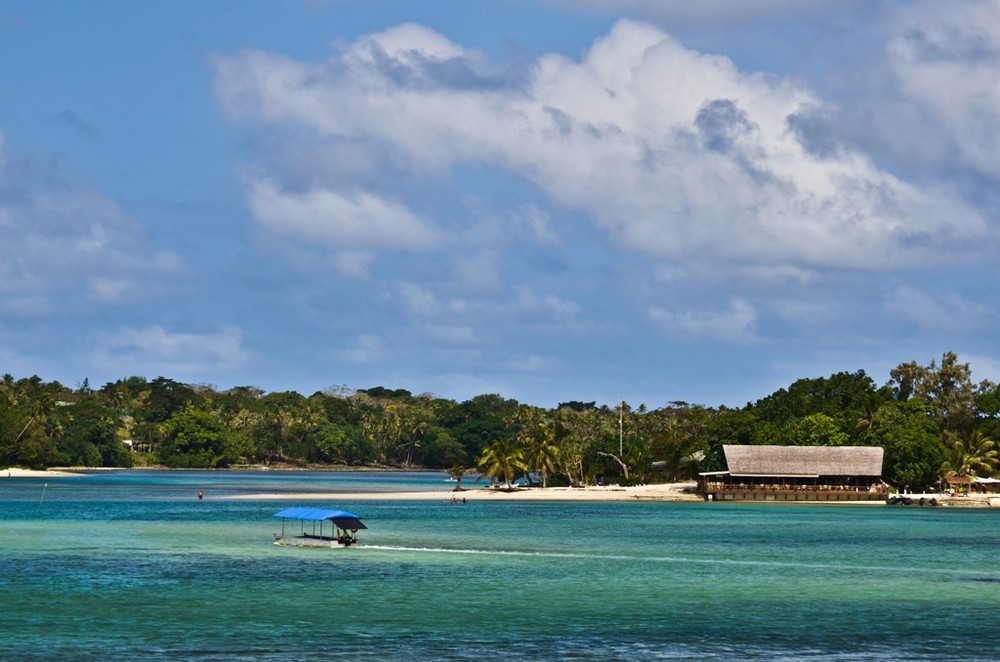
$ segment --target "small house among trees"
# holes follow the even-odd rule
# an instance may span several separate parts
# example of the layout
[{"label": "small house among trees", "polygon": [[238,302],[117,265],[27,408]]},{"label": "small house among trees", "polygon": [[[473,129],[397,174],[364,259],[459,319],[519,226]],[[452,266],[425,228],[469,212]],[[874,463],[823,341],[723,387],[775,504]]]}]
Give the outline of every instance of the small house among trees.
[{"label": "small house among trees", "polygon": [[699,474],[699,490],[708,500],[821,501],[850,501],[883,499],[886,495],[886,487],[882,481],[883,448],[879,447],[828,447],[753,445],[722,445],[728,470]]}]

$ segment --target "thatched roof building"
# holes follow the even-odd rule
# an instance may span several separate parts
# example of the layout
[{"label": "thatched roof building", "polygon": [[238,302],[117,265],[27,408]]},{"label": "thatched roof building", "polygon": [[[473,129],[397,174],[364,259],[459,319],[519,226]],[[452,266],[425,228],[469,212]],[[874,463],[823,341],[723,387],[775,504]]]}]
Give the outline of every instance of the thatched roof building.
[{"label": "thatched roof building", "polygon": [[722,445],[728,469],[699,474],[699,489],[708,500],[823,501],[860,501],[880,498],[885,486],[881,481],[883,449],[879,447],[816,447],[761,445]]},{"label": "thatched roof building", "polygon": [[723,445],[729,475],[735,477],[739,476],[754,477],[881,477],[884,451],[881,447],[825,447],[756,445]]}]

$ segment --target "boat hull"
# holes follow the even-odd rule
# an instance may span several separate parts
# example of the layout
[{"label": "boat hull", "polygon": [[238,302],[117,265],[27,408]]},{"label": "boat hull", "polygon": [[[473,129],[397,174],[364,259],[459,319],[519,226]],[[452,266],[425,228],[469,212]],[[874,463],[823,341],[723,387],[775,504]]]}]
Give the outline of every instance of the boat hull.
[{"label": "boat hull", "polygon": [[335,539],[314,537],[297,537],[275,536],[274,544],[279,546],[294,547],[327,548],[340,549],[352,546],[355,543],[345,544],[339,542]]}]

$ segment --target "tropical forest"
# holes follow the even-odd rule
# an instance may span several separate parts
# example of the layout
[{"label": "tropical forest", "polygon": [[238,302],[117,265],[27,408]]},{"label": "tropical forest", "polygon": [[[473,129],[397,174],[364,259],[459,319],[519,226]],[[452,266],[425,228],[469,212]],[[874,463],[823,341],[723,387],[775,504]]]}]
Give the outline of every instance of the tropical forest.
[{"label": "tropical forest", "polygon": [[86,379],[73,388],[35,376],[20,379],[6,373],[0,381],[0,467],[48,468],[56,466],[101,467],[226,468],[271,466],[285,468],[445,470],[459,481],[468,473],[507,483],[527,477],[544,485],[636,484],[689,480],[701,472],[723,469],[723,444],[756,444],[884,447],[883,480],[895,488],[925,489],[950,476],[992,476],[998,470],[997,441],[1000,437],[1000,390],[992,381],[972,382],[970,368],[950,352],[924,366],[912,361],[895,367],[881,386],[863,371],[800,380],[744,407],[708,406],[677,401],[656,405],[568,401],[548,410],[489,393],[462,402],[380,386],[358,390],[341,385],[308,395],[243,386],[222,390],[209,385],[180,383],[162,376],[152,380],[134,375],[93,389]]}]

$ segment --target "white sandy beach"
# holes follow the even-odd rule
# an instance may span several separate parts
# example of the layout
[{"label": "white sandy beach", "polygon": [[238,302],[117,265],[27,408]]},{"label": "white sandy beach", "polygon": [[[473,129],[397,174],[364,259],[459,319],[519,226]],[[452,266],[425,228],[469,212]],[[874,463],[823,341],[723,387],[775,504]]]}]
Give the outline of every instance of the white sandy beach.
[{"label": "white sandy beach", "polygon": [[[205,498],[223,500],[310,501],[431,501],[450,502],[453,497],[458,501],[574,501],[613,502],[636,501],[681,502],[702,502],[704,497],[692,492],[697,484],[693,482],[622,487],[616,486],[595,486],[580,488],[561,487],[500,489],[481,487],[466,488],[457,492],[449,488],[439,490],[399,492],[299,492],[226,495],[205,494]],[[953,496],[938,493],[920,495],[907,495],[916,499],[923,495],[926,499],[935,498],[941,507],[1000,507],[1000,494],[976,494]],[[0,470],[0,479],[63,477],[80,475],[86,471],[129,471],[125,469],[104,469],[90,468],[82,471],[74,467],[62,467],[48,470],[36,470],[13,468]],[[741,501],[729,503],[790,504],[843,506],[884,505],[883,499],[870,501],[832,502],[807,501],[797,502],[773,501],[748,502]]]},{"label": "white sandy beach", "polygon": [[[622,487],[617,486],[573,488],[566,487],[514,489],[471,488],[456,492],[449,489],[411,492],[363,492],[265,493],[217,496],[213,498],[225,500],[327,501],[431,501],[450,502],[453,497],[458,501],[576,501],[612,502],[635,501],[680,502],[703,502],[703,496],[684,491],[696,487],[694,482]],[[1000,495],[973,495],[954,497],[942,494],[935,494],[938,505],[946,507],[1000,507]],[[726,503],[772,505],[878,506],[886,505],[884,500],[865,501],[804,501],[798,502],[776,501],[731,501]]]},{"label": "white sandy beach", "polygon": [[577,488],[560,487],[540,488],[525,488],[510,490],[483,488],[464,489],[458,493],[450,489],[418,492],[310,493],[252,494],[227,496],[217,498],[245,500],[288,500],[305,501],[384,500],[388,501],[405,500],[435,501],[450,502],[453,497],[458,500],[475,501],[635,501],[639,500],[660,501],[702,501],[701,496],[684,492],[684,488],[693,488],[695,484],[691,482],[627,487],[614,486]]},{"label": "white sandy beach", "polygon": [[54,477],[78,475],[78,472],[64,469],[42,470],[34,470],[18,468],[0,469],[0,478],[35,478]]}]

